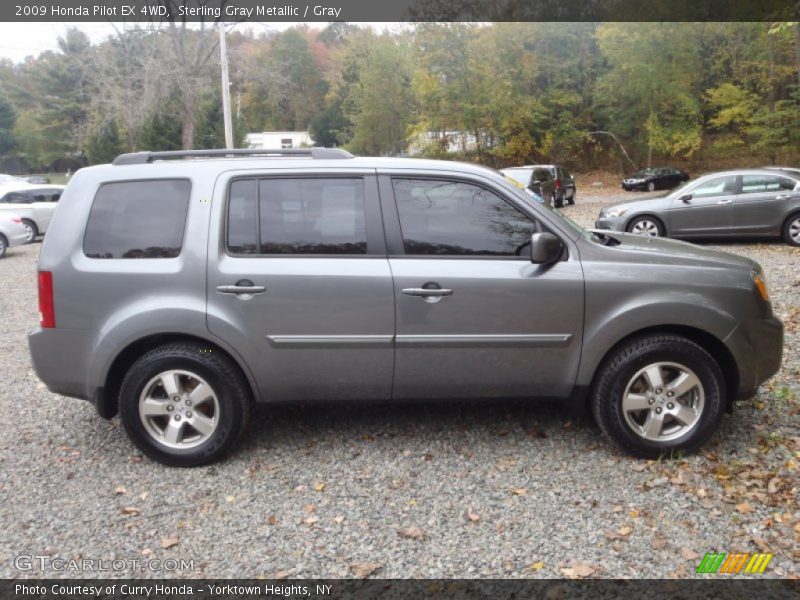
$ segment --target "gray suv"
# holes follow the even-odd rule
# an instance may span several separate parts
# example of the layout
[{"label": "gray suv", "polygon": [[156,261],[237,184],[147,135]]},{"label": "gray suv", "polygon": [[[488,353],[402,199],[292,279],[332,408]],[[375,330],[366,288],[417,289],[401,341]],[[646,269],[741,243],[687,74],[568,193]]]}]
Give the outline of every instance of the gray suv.
[{"label": "gray suv", "polygon": [[627,452],[646,457],[699,447],[711,434],[734,399],[748,397],[780,368],[783,328],[773,315],[762,269],[752,260],[671,240],[584,231],[498,172],[468,164],[410,159],[356,158],[340,150],[311,149],[290,151],[202,151],[121,155],[112,164],[78,170],[63,194],[41,251],[38,279],[41,323],[28,338],[35,370],[52,392],[90,400],[105,419],[120,413],[127,434],[145,455],[172,466],[208,464],[228,451],[244,429],[254,403],[516,397],[556,399],[576,408],[589,404],[601,429]]}]

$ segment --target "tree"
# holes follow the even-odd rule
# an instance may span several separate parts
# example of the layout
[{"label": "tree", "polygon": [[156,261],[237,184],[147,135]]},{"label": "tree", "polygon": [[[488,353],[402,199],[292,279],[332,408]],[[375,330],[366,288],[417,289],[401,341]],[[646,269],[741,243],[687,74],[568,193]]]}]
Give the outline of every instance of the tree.
[{"label": "tree", "polygon": [[88,136],[85,146],[85,150],[86,156],[90,164],[98,164],[109,163],[117,156],[125,151],[125,147],[120,138],[117,124],[115,120],[111,120],[102,123]]},{"label": "tree", "polygon": [[0,154],[6,154],[14,148],[14,144],[13,131],[16,120],[16,114],[12,106],[4,96],[0,94]]}]

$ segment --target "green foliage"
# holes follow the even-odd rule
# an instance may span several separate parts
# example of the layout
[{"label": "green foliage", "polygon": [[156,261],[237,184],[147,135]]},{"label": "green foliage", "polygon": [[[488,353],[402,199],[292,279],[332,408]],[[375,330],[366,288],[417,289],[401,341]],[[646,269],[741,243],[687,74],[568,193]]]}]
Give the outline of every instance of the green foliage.
[{"label": "green foliage", "polygon": [[0,94],[0,154],[4,154],[10,151],[14,148],[13,130],[16,120],[16,114],[12,106],[4,96]]},{"label": "green foliage", "polygon": [[[381,34],[371,28],[336,22],[319,31],[306,26],[263,34],[235,29],[228,35],[235,144],[240,145],[247,131],[308,129],[319,145],[344,146],[360,154],[414,153],[441,158],[459,157],[499,167],[530,162],[563,162],[577,169],[668,162],[711,169],[716,164],[791,162],[800,160],[800,23],[574,23],[502,22],[488,24],[427,22]],[[11,153],[40,168],[84,152],[91,162],[104,162],[120,151],[178,149],[190,143],[199,148],[223,147],[224,139],[215,29],[185,28],[177,24],[163,28],[136,25],[95,46],[77,29],[69,29],[57,48],[16,66],[0,60],[0,153]]]},{"label": "green foliage", "polygon": [[117,156],[126,150],[120,138],[119,131],[116,121],[111,120],[101,124],[88,136],[85,146],[85,153],[90,164],[102,164],[111,162]]}]

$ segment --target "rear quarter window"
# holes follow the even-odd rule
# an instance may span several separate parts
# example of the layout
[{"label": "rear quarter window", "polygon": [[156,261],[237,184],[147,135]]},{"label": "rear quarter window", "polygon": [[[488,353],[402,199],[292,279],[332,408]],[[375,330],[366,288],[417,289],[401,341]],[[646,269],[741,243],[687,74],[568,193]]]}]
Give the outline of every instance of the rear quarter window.
[{"label": "rear quarter window", "polygon": [[137,259],[176,258],[181,252],[192,184],[187,179],[114,182],[101,185],[93,201],[84,238],[84,252],[87,257],[101,259]]}]

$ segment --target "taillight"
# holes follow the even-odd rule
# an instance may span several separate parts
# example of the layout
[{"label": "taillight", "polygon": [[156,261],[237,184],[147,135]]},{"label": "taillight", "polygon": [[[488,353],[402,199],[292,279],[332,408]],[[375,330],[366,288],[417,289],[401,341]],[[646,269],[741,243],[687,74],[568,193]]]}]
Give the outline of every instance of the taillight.
[{"label": "taillight", "polygon": [[16,217],[12,217],[11,220],[13,222],[17,224],[22,224],[23,222],[21,218]]},{"label": "taillight", "polygon": [[555,188],[556,190],[560,190],[561,188],[561,183],[560,179],[556,179],[555,182]]},{"label": "taillight", "polygon": [[40,318],[40,324],[42,328],[55,328],[54,298],[53,293],[52,273],[47,271],[38,271],[38,290]]}]

